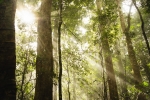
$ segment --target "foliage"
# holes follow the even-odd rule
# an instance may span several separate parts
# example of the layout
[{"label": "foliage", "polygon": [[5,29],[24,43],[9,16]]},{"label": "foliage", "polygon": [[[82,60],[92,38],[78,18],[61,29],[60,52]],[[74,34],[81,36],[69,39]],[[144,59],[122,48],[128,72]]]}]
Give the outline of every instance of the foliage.
[{"label": "foliage", "polygon": [[20,20],[22,19],[20,19],[16,16],[17,28],[16,32],[16,48],[17,56],[16,54],[17,60],[16,58],[17,65],[16,63],[17,68],[16,69],[17,91],[17,100],[33,100],[34,96],[35,80],[35,71],[36,53],[36,46],[35,42],[36,38],[36,34],[35,30],[31,30],[29,29],[33,26],[31,25],[27,25]]},{"label": "foliage", "polygon": [[[61,32],[62,30],[62,49],[62,53],[63,75],[62,81],[63,97],[64,100],[68,100],[70,92],[71,100],[87,100],[88,98],[91,100],[104,99],[104,89],[106,89],[106,93],[108,91],[106,78],[106,74],[105,67],[103,64],[103,57],[101,57],[102,53],[101,39],[104,36],[108,36],[111,51],[113,59],[113,63],[118,86],[119,96],[121,98],[123,98],[121,92],[121,86],[120,82],[122,81],[127,84],[127,89],[129,93],[130,98],[134,100],[138,95],[141,91],[137,89],[134,85],[133,78],[133,71],[130,64],[127,50],[126,46],[125,37],[122,33],[117,11],[117,6],[114,2],[106,0],[107,5],[103,5],[101,12],[97,12],[95,2],[92,0],[63,0],[63,9],[62,16],[63,22]],[[17,45],[16,49],[17,55],[17,67],[16,74],[18,93],[18,100],[21,100],[22,95],[24,100],[33,100],[34,95],[35,79],[36,48],[35,44],[36,40],[36,35],[35,24],[29,25],[20,21],[22,20],[16,18],[19,30],[20,31],[16,31],[16,39]],[[140,69],[143,79],[142,87],[149,87],[149,83],[147,78],[146,73],[141,63],[141,59],[145,59],[147,66],[150,68],[149,56],[146,49],[145,44],[141,35],[140,25],[140,21],[137,13],[131,15],[130,38],[132,38],[133,46],[136,53],[137,61],[141,67]],[[118,55],[120,55],[122,60],[125,72],[121,74],[125,74],[125,81],[119,77],[119,66],[117,65],[118,59]],[[149,39],[150,38],[149,31],[149,13],[145,12],[141,7],[141,9],[145,22],[145,29]],[[58,14],[52,14],[52,30],[54,34],[57,34],[57,26],[54,21],[58,22]],[[52,4],[52,13],[54,12],[58,13],[59,3],[58,5],[58,0],[53,0]],[[102,27],[104,31],[104,35],[103,36],[98,33],[99,29],[99,23],[106,27]],[[35,0],[34,1],[28,0],[20,0],[20,2],[29,3],[34,5],[35,1],[39,2],[41,1]],[[57,85],[58,77],[58,71],[56,71],[54,77],[55,83],[53,84]],[[89,18],[89,21],[85,20],[88,22],[83,21],[84,18]],[[55,61],[59,60],[55,56],[59,55],[54,55]],[[143,6],[144,9],[148,9],[147,6]],[[86,30],[84,33],[82,29]],[[57,53],[56,49],[53,51]],[[54,47],[58,47],[55,44]],[[104,84],[106,81],[106,87]]]},{"label": "foliage", "polygon": [[34,91],[35,77],[35,59],[36,55],[34,49],[33,51],[32,47],[27,44],[28,42],[27,40],[27,43],[22,43],[26,41],[24,39],[28,38],[25,36],[23,36],[23,32],[20,37],[18,36],[16,37],[21,39],[22,36],[22,40],[21,42],[20,44],[18,40],[17,43],[17,64],[16,77],[17,81],[18,95],[17,93],[18,100],[20,100],[22,98],[24,100],[28,100],[32,98],[32,100],[34,96],[34,92],[33,89]]}]

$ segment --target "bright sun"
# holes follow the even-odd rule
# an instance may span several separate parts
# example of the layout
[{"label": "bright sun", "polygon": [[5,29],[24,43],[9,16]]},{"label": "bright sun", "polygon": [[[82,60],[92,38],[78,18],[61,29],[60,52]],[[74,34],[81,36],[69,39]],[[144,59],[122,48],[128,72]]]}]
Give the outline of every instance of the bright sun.
[{"label": "bright sun", "polygon": [[34,22],[35,21],[35,17],[33,13],[31,11],[27,10],[23,9],[25,10],[17,10],[17,15],[19,18],[20,20],[21,18],[21,21],[27,24],[30,24]]}]

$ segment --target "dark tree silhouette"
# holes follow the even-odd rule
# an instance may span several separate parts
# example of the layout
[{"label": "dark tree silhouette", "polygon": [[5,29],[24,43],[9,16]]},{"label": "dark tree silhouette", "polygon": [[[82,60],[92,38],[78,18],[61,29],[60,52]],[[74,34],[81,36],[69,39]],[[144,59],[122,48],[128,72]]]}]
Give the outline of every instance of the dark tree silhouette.
[{"label": "dark tree silhouette", "polygon": [[16,100],[16,87],[15,76],[16,62],[15,45],[15,31],[14,22],[16,7],[16,0],[1,0],[0,5],[0,100]]}]

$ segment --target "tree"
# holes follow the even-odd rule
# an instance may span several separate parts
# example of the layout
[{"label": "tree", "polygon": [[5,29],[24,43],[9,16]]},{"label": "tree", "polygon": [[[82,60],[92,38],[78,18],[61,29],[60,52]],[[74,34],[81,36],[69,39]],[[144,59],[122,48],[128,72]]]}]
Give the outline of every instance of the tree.
[{"label": "tree", "polygon": [[[31,32],[33,36],[33,33],[31,30],[26,31],[27,27],[27,23],[23,23],[16,28],[22,29],[21,32],[17,32],[19,36],[24,38],[19,42],[17,36],[17,69],[16,73],[17,85],[18,90],[17,93],[18,99],[33,99],[33,94],[35,89],[35,100],[58,100],[56,99],[65,100],[109,100],[107,99],[116,100],[120,99],[123,100],[131,100],[129,99],[137,100],[145,98],[146,92],[148,95],[149,87],[149,79],[150,81],[149,72],[150,74],[149,67],[150,65],[148,51],[147,53],[146,45],[143,40],[142,31],[140,27],[140,19],[137,12],[132,13],[127,17],[125,17],[124,8],[121,10],[117,6],[116,0],[96,0],[99,2],[93,2],[93,0],[58,0],[52,1],[44,0],[40,0],[39,4],[41,5],[39,12],[39,16],[36,17],[39,18],[38,23],[38,49],[36,54],[35,49],[30,49],[30,43],[35,41],[37,34],[34,34],[35,38],[31,38],[27,33]],[[138,0],[138,8],[141,12],[145,27],[145,32],[147,36],[147,40],[149,40],[150,35],[148,34],[149,30],[149,14],[144,12],[146,7],[139,4],[141,1],[145,4],[147,0]],[[135,84],[134,78],[134,71],[132,66],[136,62],[136,67],[134,66],[143,79],[143,81]],[[30,8],[35,10],[33,6],[33,1],[39,1],[37,0],[25,0],[21,0],[24,6],[31,4]],[[35,59],[37,53],[37,61],[36,65],[37,77],[37,82],[34,90],[34,74]],[[119,14],[118,9],[122,12],[122,16],[125,21],[121,21],[125,24],[124,30],[121,30],[121,26],[122,26]],[[122,7],[129,5],[128,3],[124,4],[126,0],[122,0],[119,5]],[[130,46],[130,53],[127,51]],[[126,43],[129,46],[126,49]],[[96,9],[95,3],[97,3],[97,7]],[[21,22],[21,21],[17,19],[17,22]],[[21,8],[23,8],[20,6],[17,11]],[[130,58],[132,54],[134,57]],[[130,60],[135,57],[136,59]],[[146,98],[149,98],[147,94]],[[53,43],[53,49],[52,46],[52,41]],[[131,51],[133,51],[134,55]]]},{"label": "tree", "polygon": [[62,18],[62,4],[63,4],[62,0],[59,0],[59,19],[58,32],[58,47],[59,61],[59,77],[58,81],[59,93],[59,100],[62,100],[62,58],[61,55],[62,57],[61,51],[62,53],[61,48],[61,32]]},{"label": "tree", "polygon": [[133,3],[138,12],[141,22],[141,28],[143,36],[145,40],[145,44],[146,43],[149,54],[150,56],[150,48],[149,44],[145,30],[145,24],[141,13],[137,5],[135,0],[132,0]]},{"label": "tree", "polygon": [[14,22],[16,7],[16,0],[1,0],[0,3],[0,100],[16,100],[16,82],[15,76],[16,62],[15,45],[15,29]]},{"label": "tree", "polygon": [[[102,48],[105,64],[107,76],[108,85],[109,87],[109,91],[110,99],[113,100],[119,100],[118,94],[116,81],[115,76],[114,70],[113,67],[112,59],[109,42],[109,32],[110,32],[108,28],[107,30],[107,26],[109,26],[109,28],[112,26],[110,26],[112,22],[111,21],[111,16],[110,18],[111,14],[112,14],[110,9],[109,6],[112,5],[112,2],[103,1],[97,0],[96,3],[97,3],[97,7],[99,12],[99,31],[101,34],[101,38]],[[107,6],[109,7],[107,8],[105,8],[104,5]],[[100,6],[101,5],[103,6]]]},{"label": "tree", "polygon": [[[130,9],[128,16],[127,24],[128,26],[125,25],[125,20],[121,10],[120,9],[120,4],[119,0],[117,1],[119,8],[119,14],[121,26],[123,33],[124,34],[125,34],[127,46],[128,54],[129,52],[129,57],[132,68],[134,72],[135,85],[137,86],[138,85],[142,82],[142,77],[140,73],[139,66],[137,62],[136,55],[135,57],[135,52],[133,48],[131,39],[129,33],[130,35],[130,15],[131,11],[130,13],[131,9],[131,6]],[[132,7],[132,4],[131,5]]]},{"label": "tree", "polygon": [[41,4],[40,9],[38,23],[38,37],[37,44],[38,42],[37,49],[37,54],[36,71],[36,79],[35,96],[34,100],[53,100],[53,56],[52,39],[51,22],[51,6],[52,0],[43,0]]},{"label": "tree", "polygon": [[[142,84],[142,77],[140,72],[140,68],[138,64],[135,52],[133,48],[133,47],[130,35],[130,18],[131,20],[130,16],[131,12],[131,8],[133,4],[131,1],[131,3],[127,19],[127,27],[125,24],[125,20],[121,10],[120,9],[120,4],[119,0],[117,0],[117,1],[119,8],[119,14],[121,26],[123,33],[124,34],[126,38],[127,48],[129,56],[129,59],[133,70],[133,74],[134,78],[133,83],[134,83],[136,88],[144,92],[145,92],[145,89],[143,89]],[[142,100],[140,99],[143,98],[143,100],[146,100],[145,94],[141,93],[139,93],[138,97],[137,95],[138,99],[138,100]],[[149,47],[148,45],[148,49],[149,51]],[[142,26],[143,28],[143,25]]]},{"label": "tree", "polygon": [[16,77],[17,93],[17,100],[33,99],[34,98],[35,78],[35,67],[36,53],[33,45],[31,45],[33,41],[35,41],[36,40],[34,32],[30,33],[30,36],[24,33],[25,32],[20,32],[20,34],[18,30],[18,34],[16,31],[16,53],[17,51],[16,56]]},{"label": "tree", "polygon": [[[54,53],[53,51],[54,59],[54,78],[53,82],[54,84],[53,88],[54,100],[57,100],[57,95],[58,81],[58,66],[59,68],[58,61],[58,19],[59,18],[55,17],[54,21],[53,24],[54,22],[53,33],[53,49]],[[58,16],[57,12],[55,15],[56,16]]]}]

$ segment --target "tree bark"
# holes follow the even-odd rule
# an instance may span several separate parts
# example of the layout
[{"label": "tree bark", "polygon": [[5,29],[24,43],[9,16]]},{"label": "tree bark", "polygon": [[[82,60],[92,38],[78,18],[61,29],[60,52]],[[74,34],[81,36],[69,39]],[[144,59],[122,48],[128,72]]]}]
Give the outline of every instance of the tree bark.
[{"label": "tree bark", "polygon": [[54,18],[54,22],[53,33],[54,31],[53,36],[53,44],[54,58],[54,80],[53,84],[54,82],[53,89],[53,100],[57,100],[58,90],[58,70],[59,66],[58,61],[58,23],[59,25],[58,20],[59,22],[58,17],[58,13],[56,13],[53,15],[57,17]]},{"label": "tree bark", "polygon": [[62,100],[62,61],[61,57],[62,59],[61,54],[61,32],[62,18],[62,0],[59,0],[59,19],[58,32],[58,47],[59,61],[59,78],[58,82],[59,92],[59,100]]},{"label": "tree bark", "polygon": [[[100,26],[99,24],[99,31],[101,34],[101,35],[102,51],[104,56],[104,60],[106,69],[107,79],[108,83],[109,91],[110,100],[119,100],[119,98],[117,88],[116,80],[114,71],[113,66],[111,53],[108,40],[108,34],[110,33],[105,32],[105,26],[110,25],[108,18],[106,17],[105,19],[107,20],[103,20],[100,24],[99,22]],[[99,0],[96,0],[97,8],[100,13],[103,9],[102,10],[100,5],[103,5],[100,3],[103,3]],[[101,16],[100,14],[99,16]]]},{"label": "tree bark", "polygon": [[52,39],[51,22],[51,6],[52,0],[42,0],[42,2],[40,8],[38,23],[38,35],[37,44],[38,42],[37,49],[37,53],[36,70],[36,80],[35,95],[34,100],[53,100],[53,56]]},{"label": "tree bark", "polygon": [[120,9],[121,7],[120,8],[120,4],[119,0],[117,0],[118,5],[119,9],[119,13],[121,25],[122,30],[125,35],[126,39],[127,47],[130,61],[132,68],[134,73],[133,73],[135,81],[135,85],[138,86],[142,81],[142,77],[140,73],[139,64],[138,66],[137,60],[135,54],[135,52],[133,48],[131,39],[129,34],[130,24],[130,10],[129,12],[127,26],[128,24],[127,28],[125,25],[125,21],[122,13]]},{"label": "tree bark", "polygon": [[16,56],[15,49],[16,51],[15,44],[15,27],[14,23],[16,8],[16,0],[1,0],[0,5],[0,100],[16,100],[16,81],[15,77],[16,61]]},{"label": "tree bark", "polygon": [[70,75],[68,65],[67,63],[67,70],[68,80],[67,84],[68,82],[67,86],[68,85],[67,89],[68,91],[68,100],[71,100],[71,96],[70,89]]},{"label": "tree bark", "polygon": [[105,74],[105,70],[103,62],[105,62],[103,60],[103,56],[101,54],[101,59],[102,57],[101,61],[101,65],[103,70],[102,71],[103,77],[102,75],[103,79],[103,89],[104,87],[103,92],[103,98],[104,100],[108,100],[107,88],[107,84],[106,80],[105,76],[106,78]]},{"label": "tree bark", "polygon": [[[110,49],[108,42],[108,41],[107,37],[103,37],[102,35],[102,39],[101,37],[103,51],[105,64],[107,76],[108,85],[109,87],[109,91],[110,99],[113,100],[119,100],[117,89],[116,78],[115,80],[115,75],[113,67],[112,59]],[[104,34],[103,32],[102,34]]]}]

